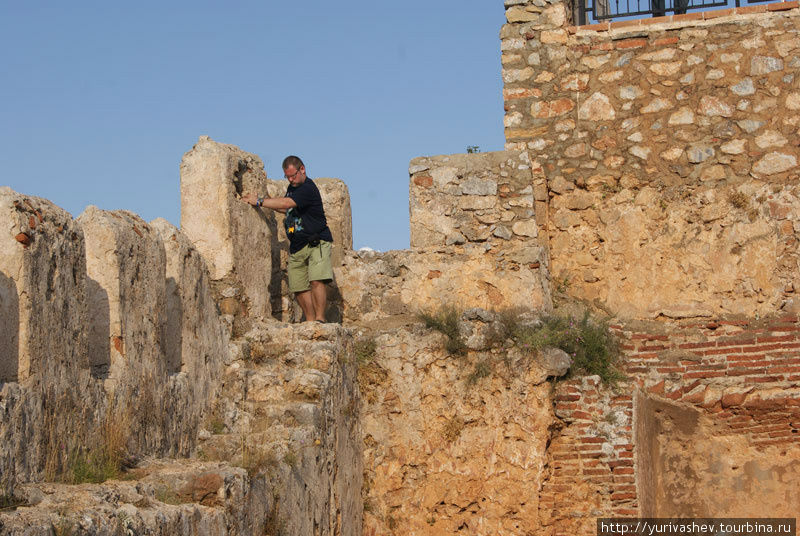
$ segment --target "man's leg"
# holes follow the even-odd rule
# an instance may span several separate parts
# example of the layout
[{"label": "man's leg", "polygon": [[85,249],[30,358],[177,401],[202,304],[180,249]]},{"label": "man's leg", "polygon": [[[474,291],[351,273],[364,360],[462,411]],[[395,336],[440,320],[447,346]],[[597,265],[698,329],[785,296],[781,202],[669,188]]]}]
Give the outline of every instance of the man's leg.
[{"label": "man's leg", "polygon": [[[306,321],[316,321],[315,309],[312,297],[312,290],[306,290],[306,291],[296,293],[295,296],[304,314]],[[314,286],[312,281],[312,289]]]},{"label": "man's leg", "polygon": [[318,246],[312,247],[309,258],[309,276],[312,298],[315,314],[315,319],[322,322],[326,321],[325,316],[327,297],[327,292],[326,283],[333,279],[333,274],[330,257],[331,255],[331,243],[326,241],[321,241]]},{"label": "man's leg", "polygon": [[311,288],[309,284],[308,262],[310,249],[306,247],[289,256],[287,269],[289,290],[294,293],[297,301],[303,311],[306,321],[312,321],[316,320],[312,298]]},{"label": "man's leg", "polygon": [[314,319],[322,322],[326,322],[325,315],[327,296],[327,291],[326,284],[321,281],[310,281],[311,289],[311,300],[313,304],[313,309],[315,313]]}]

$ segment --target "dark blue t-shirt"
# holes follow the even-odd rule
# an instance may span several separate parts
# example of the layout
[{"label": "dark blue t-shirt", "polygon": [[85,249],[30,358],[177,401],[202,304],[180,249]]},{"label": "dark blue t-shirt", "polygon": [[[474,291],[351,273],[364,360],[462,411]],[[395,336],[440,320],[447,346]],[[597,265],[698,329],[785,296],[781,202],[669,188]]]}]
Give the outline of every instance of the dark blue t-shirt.
[{"label": "dark blue t-shirt", "polygon": [[333,242],[332,234],[328,228],[320,193],[317,187],[311,179],[307,178],[304,182],[296,187],[291,185],[287,188],[286,197],[291,198],[298,207],[289,209],[286,213],[284,224],[290,243],[290,253],[295,253],[314,240],[322,240]]}]

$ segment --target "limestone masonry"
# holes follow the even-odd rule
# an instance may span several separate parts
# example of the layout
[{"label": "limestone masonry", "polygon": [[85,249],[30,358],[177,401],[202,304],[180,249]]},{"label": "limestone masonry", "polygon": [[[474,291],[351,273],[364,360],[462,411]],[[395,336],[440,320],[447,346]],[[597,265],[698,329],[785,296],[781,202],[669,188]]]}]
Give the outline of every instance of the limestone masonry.
[{"label": "limestone masonry", "polygon": [[[180,162],[181,226],[90,206],[77,219],[47,200],[0,189],[0,535],[441,535],[594,535],[598,517],[794,517],[800,509],[800,186],[800,5],[795,1],[578,27],[569,25],[573,6],[559,0],[504,0],[507,22],[500,31],[506,146],[502,152],[417,157],[409,163],[410,249],[384,252],[353,251],[350,199],[344,180],[317,178],[334,238],[334,280],[329,289],[329,324],[303,323],[286,285],[287,244],[280,214],[251,207],[239,199],[245,191],[282,197],[287,182],[268,179],[260,157],[202,135]],[[570,355],[551,347],[533,356],[500,333],[507,318],[530,324],[555,311],[589,312],[606,319],[621,345],[623,379],[611,388],[597,376],[575,376]],[[106,448],[121,456],[122,479],[71,485],[76,468]],[[418,314],[452,306],[463,352],[447,352],[447,336],[424,326]]]}]

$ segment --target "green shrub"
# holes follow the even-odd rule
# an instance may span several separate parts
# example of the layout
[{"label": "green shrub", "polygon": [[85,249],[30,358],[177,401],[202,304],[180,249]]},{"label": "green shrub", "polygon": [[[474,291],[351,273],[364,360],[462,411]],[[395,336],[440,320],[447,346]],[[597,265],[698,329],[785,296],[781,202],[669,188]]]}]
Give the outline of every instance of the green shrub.
[{"label": "green shrub", "polygon": [[618,342],[605,322],[592,322],[587,312],[580,321],[570,316],[550,315],[542,317],[537,325],[529,326],[518,324],[513,318],[501,316],[501,322],[516,346],[529,355],[534,355],[546,347],[553,347],[561,349],[570,355],[572,359],[569,376],[584,375],[598,375],[605,384],[612,385],[625,378],[618,367],[620,351]]},{"label": "green shrub", "polygon": [[437,330],[447,336],[447,341],[445,345],[447,352],[453,355],[465,355],[467,349],[465,344],[460,335],[459,329],[460,311],[451,305],[446,305],[436,310],[419,313],[418,317],[428,328]]}]

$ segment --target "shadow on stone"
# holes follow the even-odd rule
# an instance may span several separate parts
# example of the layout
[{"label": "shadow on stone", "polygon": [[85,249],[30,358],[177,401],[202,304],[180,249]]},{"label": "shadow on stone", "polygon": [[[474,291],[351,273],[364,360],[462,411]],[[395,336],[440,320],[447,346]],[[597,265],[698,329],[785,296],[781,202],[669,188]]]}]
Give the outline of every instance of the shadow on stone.
[{"label": "shadow on stone", "polygon": [[110,366],[110,307],[107,291],[96,281],[87,276],[87,289],[89,325],[88,342],[89,365],[91,369],[91,373],[94,378],[103,379],[108,378]]},{"label": "shadow on stone", "polygon": [[19,362],[19,304],[16,286],[15,282],[0,271],[0,383],[17,381]]},{"label": "shadow on stone", "polygon": [[183,336],[183,298],[181,289],[173,277],[169,277],[166,281],[166,310],[167,316],[164,328],[165,332],[163,338],[167,369],[167,374],[175,374],[181,372],[184,367],[182,352]]}]

